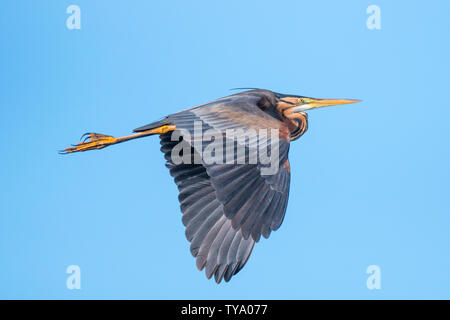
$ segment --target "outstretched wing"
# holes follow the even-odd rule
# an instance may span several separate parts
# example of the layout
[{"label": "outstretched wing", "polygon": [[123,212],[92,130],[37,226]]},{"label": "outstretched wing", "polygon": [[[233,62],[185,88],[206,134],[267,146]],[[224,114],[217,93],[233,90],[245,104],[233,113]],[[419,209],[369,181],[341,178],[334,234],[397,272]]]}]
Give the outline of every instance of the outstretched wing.
[{"label": "outstretched wing", "polygon": [[[180,191],[179,197],[187,237],[191,244],[191,252],[197,259],[197,266],[201,269],[205,268],[208,278],[214,274],[217,283],[223,278],[227,281],[244,266],[250,255],[255,242],[259,241],[261,235],[267,238],[273,230],[279,229],[285,214],[289,193],[290,175],[288,158],[289,142],[289,131],[283,123],[257,108],[258,98],[253,96],[237,95],[217,100],[211,103],[183,111],[169,116],[160,123],[175,125],[178,133],[184,136],[189,135],[192,139],[187,141],[192,154],[201,155],[208,141],[196,144],[208,130],[212,129],[224,135],[224,147],[228,138],[225,134],[227,130],[240,129],[244,131],[265,129],[277,129],[277,135],[257,135],[257,140],[245,139],[233,145],[232,151],[236,154],[239,147],[244,147],[244,163],[238,161],[240,156],[234,157],[235,163],[208,163],[202,156],[200,163],[188,164],[174,164],[172,157],[172,150],[179,141],[172,141],[172,133],[161,134],[161,144],[171,173]],[[254,152],[260,152],[255,146],[268,146],[270,154],[278,153],[275,174],[267,174],[263,171],[269,166],[258,157],[254,163],[248,163]],[[148,130],[146,126],[134,131]],[[198,133],[198,123],[202,126]],[[271,143],[276,140],[276,144]]]}]

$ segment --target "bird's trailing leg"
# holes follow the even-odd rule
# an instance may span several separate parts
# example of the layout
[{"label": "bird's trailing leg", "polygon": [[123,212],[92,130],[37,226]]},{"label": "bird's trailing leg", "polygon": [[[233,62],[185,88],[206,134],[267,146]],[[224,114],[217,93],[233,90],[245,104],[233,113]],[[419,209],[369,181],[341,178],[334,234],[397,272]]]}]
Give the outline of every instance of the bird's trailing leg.
[{"label": "bird's trailing leg", "polygon": [[112,136],[102,134],[92,133],[86,133],[81,137],[81,141],[77,144],[60,151],[61,154],[65,154],[69,153],[85,151],[92,150],[101,149],[113,144],[116,144],[120,138],[116,138]]},{"label": "bird's trailing leg", "polygon": [[121,143],[130,140],[140,138],[151,135],[158,134],[162,134],[171,131],[175,130],[176,127],[173,125],[163,125],[163,126],[130,135],[121,137],[115,137],[107,135],[95,133],[88,133],[84,134],[81,138],[81,142],[77,144],[60,151],[61,154],[65,154],[84,151],[101,149],[111,145]]}]

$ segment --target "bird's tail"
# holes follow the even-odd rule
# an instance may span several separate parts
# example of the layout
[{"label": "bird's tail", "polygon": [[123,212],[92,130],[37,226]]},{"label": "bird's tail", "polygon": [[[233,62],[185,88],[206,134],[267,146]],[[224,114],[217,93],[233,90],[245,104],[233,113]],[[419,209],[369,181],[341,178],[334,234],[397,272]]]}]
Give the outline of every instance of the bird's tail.
[{"label": "bird's tail", "polygon": [[150,130],[159,128],[164,126],[173,125],[172,120],[171,122],[167,116],[166,118],[162,119],[162,120],[151,123],[140,127],[133,130],[133,132],[142,132]]}]

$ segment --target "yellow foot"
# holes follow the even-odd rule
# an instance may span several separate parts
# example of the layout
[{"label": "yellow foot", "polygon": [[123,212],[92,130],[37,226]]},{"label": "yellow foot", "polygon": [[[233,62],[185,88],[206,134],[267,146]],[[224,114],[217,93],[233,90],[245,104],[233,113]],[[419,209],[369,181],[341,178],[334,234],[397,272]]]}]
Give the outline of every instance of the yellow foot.
[{"label": "yellow foot", "polygon": [[77,152],[81,152],[91,150],[101,149],[113,144],[117,143],[119,139],[108,135],[99,134],[95,133],[85,133],[81,138],[81,142],[73,146],[60,151],[61,154],[65,154]]}]

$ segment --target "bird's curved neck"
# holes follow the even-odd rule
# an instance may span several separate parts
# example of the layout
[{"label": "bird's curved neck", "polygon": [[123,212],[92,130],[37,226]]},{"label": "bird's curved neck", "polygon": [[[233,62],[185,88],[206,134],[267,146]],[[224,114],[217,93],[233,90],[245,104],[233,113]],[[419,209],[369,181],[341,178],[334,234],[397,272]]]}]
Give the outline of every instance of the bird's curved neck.
[{"label": "bird's curved neck", "polygon": [[282,101],[279,101],[276,108],[282,121],[286,124],[290,132],[290,140],[292,141],[296,140],[302,136],[307,130],[308,126],[308,117],[307,113],[303,112],[293,112],[292,105]]}]

